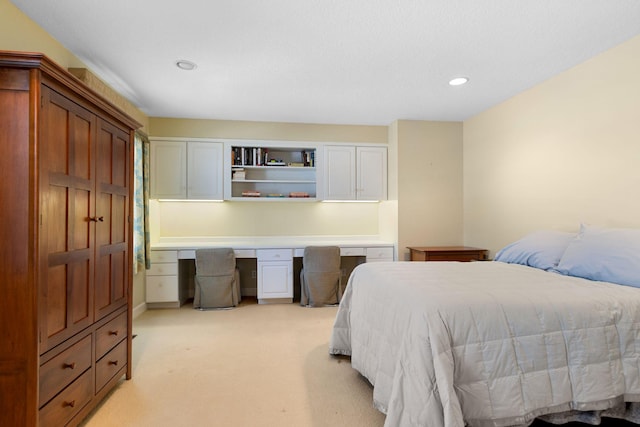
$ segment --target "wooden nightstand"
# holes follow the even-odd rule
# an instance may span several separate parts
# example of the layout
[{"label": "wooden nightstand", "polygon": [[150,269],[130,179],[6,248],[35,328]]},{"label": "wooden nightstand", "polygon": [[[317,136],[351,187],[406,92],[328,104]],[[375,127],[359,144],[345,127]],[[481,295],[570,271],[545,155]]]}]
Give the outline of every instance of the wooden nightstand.
[{"label": "wooden nightstand", "polygon": [[435,246],[431,247],[408,247],[410,250],[410,261],[483,261],[488,259],[488,250],[479,248],[463,246]]}]

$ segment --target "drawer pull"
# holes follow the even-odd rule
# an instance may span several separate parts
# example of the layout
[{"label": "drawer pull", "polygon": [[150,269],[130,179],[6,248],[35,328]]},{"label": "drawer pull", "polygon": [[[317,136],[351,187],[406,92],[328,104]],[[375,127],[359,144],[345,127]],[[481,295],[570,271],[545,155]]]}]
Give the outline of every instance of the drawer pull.
[{"label": "drawer pull", "polygon": [[111,365],[117,366],[118,364],[118,360],[114,360],[116,361],[109,361],[108,364]]},{"label": "drawer pull", "polygon": [[117,336],[118,334],[118,330],[114,330],[116,331],[109,331],[109,335]]},{"label": "drawer pull", "polygon": [[64,363],[63,365],[63,369],[71,369],[71,370],[75,369],[75,362],[71,362],[73,363]]},{"label": "drawer pull", "polygon": [[75,400],[73,400],[69,402],[65,402],[63,403],[63,407],[69,407],[73,408],[75,405]]},{"label": "drawer pull", "polygon": [[89,217],[90,221],[95,222],[102,222],[104,221],[104,217],[102,216],[98,217]]}]

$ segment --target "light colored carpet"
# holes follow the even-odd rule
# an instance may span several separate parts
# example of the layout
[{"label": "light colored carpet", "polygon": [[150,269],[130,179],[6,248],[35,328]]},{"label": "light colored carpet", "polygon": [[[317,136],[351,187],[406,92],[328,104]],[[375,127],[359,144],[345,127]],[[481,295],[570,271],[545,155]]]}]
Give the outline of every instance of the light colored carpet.
[{"label": "light colored carpet", "polygon": [[305,308],[295,304],[258,305],[254,300],[246,300],[237,308],[231,310],[197,311],[186,305],[179,309],[149,310],[134,320],[133,361],[133,378],[129,381],[123,381],[87,419],[83,425],[87,427],[137,426],[246,426],[259,427],[350,426],[375,427],[384,425],[384,415],[373,408],[371,385],[353,369],[348,358],[329,356],[328,343],[337,307]]}]

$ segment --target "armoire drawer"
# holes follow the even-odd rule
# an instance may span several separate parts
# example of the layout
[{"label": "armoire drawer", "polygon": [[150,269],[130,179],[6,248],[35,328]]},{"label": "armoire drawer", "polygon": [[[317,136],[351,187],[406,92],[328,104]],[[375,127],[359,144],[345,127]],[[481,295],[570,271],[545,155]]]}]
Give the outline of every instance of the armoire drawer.
[{"label": "armoire drawer", "polygon": [[60,353],[56,356],[41,365],[39,376],[39,406],[42,406],[91,366],[91,349],[92,335],[87,336]]},{"label": "armoire drawer", "polygon": [[126,367],[127,359],[127,341],[125,339],[96,363],[96,392],[99,392],[105,384],[117,374],[122,368]]},{"label": "armoire drawer", "polygon": [[89,369],[43,407],[39,410],[39,427],[56,427],[65,425],[90,401],[93,395],[93,370]]},{"label": "armoire drawer", "polygon": [[105,354],[124,338],[127,336],[127,313],[124,312],[96,330],[96,346],[95,351],[96,355],[96,359],[100,359]]}]

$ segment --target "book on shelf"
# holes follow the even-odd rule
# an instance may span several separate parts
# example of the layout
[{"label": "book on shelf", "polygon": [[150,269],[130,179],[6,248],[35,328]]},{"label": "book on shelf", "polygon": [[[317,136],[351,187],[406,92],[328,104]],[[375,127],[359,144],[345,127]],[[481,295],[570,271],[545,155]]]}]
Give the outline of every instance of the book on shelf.
[{"label": "book on shelf", "polygon": [[290,192],[289,195],[290,198],[308,198],[309,196],[310,195],[306,192]]},{"label": "book on shelf", "polygon": [[232,173],[232,179],[235,180],[244,180],[246,177],[246,171],[243,169],[234,169]]},{"label": "book on shelf", "polygon": [[260,197],[261,195],[262,194],[258,191],[254,190],[245,190],[247,191],[242,191],[242,197]]}]

